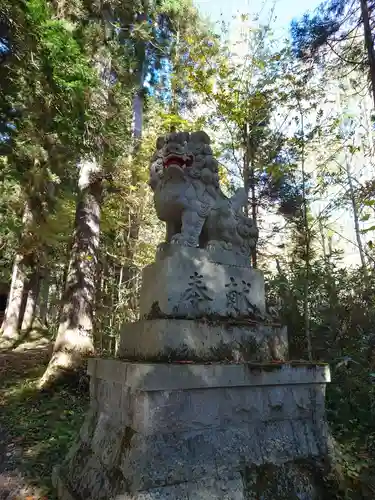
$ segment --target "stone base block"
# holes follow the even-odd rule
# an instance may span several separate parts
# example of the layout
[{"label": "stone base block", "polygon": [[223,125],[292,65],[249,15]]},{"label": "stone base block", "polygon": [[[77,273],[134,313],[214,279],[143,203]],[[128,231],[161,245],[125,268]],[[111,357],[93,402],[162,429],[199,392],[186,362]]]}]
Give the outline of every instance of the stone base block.
[{"label": "stone base block", "polygon": [[156,319],[152,320],[143,320],[133,323],[128,323],[123,326],[117,356],[128,360],[151,361],[188,360],[197,361],[219,361],[225,359],[229,361],[241,362],[245,361],[258,362],[287,359],[288,349],[288,341],[286,327],[258,324],[239,325],[226,322],[212,322],[178,319]]},{"label": "stone base block", "polygon": [[[111,498],[111,500],[185,500],[193,499],[196,500],[215,500],[219,499],[232,500],[245,500],[243,489],[243,483],[240,473],[235,479],[229,479],[221,480],[213,479],[202,481],[185,483],[164,487],[153,488],[146,491],[119,494]],[[56,488],[59,492],[59,500],[76,500],[72,496],[67,487],[61,480],[58,475],[60,471],[56,470],[55,479]]]},{"label": "stone base block", "polygon": [[163,258],[159,257],[157,261],[144,269],[140,301],[140,312],[141,318],[150,318],[167,316],[178,318],[224,317],[238,318],[265,313],[265,299],[264,280],[262,272],[251,268],[213,262],[206,251],[198,248],[172,246],[171,250],[163,252]]},{"label": "stone base block", "polygon": [[[89,363],[89,372],[91,376],[91,406],[77,440],[54,478],[60,500],[94,500],[214,499],[239,500],[263,498],[267,500],[302,498],[310,500],[323,498],[316,478],[319,474],[321,461],[328,453],[328,429],[325,421],[324,398],[325,385],[329,380],[329,369],[324,366],[259,365],[241,364],[196,364],[188,365],[170,364],[132,363],[110,360],[91,359]],[[265,488],[264,477],[269,477]]]}]

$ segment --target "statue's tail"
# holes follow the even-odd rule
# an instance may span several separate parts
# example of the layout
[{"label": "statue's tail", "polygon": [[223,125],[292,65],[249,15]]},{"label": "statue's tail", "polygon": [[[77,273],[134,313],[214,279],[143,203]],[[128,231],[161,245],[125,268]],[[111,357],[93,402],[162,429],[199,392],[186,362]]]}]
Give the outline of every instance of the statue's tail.
[{"label": "statue's tail", "polygon": [[248,197],[245,189],[243,188],[239,188],[230,200],[232,206],[235,211],[239,211],[246,205]]}]

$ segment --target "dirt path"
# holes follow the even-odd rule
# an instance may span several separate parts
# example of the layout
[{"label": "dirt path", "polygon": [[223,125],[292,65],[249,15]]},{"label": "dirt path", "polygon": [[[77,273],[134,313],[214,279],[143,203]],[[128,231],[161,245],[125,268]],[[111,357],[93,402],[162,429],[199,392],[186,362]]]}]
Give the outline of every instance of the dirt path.
[{"label": "dirt path", "polygon": [[16,437],[11,437],[5,425],[7,408],[5,395],[8,387],[12,380],[20,379],[37,370],[45,366],[48,361],[50,353],[49,345],[44,347],[27,349],[22,348],[12,352],[0,352],[0,411],[4,413],[5,418],[0,423],[0,500],[13,499],[39,500],[43,498],[37,487],[30,485],[29,481],[20,470],[19,468],[24,452],[22,445],[22,436]]}]

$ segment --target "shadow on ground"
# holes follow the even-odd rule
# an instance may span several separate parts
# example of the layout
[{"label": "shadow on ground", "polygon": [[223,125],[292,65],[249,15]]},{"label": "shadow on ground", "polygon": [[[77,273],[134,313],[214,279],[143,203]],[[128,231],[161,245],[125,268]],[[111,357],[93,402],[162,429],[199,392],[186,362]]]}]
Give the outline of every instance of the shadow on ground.
[{"label": "shadow on ground", "polygon": [[52,468],[63,460],[82,423],[89,402],[87,380],[76,379],[75,383],[63,384],[49,392],[40,392],[36,386],[38,379],[42,375],[50,357],[50,346],[9,352],[0,352],[0,500],[13,498],[46,499],[50,500],[54,498],[51,486],[51,476]]}]

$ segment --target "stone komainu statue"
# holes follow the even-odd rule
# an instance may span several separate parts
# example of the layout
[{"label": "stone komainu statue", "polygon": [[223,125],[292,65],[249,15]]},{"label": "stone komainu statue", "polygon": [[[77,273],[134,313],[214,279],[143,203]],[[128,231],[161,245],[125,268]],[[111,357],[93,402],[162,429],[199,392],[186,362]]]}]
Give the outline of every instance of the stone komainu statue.
[{"label": "stone komainu statue", "polygon": [[258,231],[252,219],[244,215],[243,208],[247,202],[247,195],[244,189],[239,189],[232,198],[228,199],[220,189],[218,170],[218,163],[213,156],[209,137],[204,131],[189,133],[172,133],[157,140],[157,150],[152,158],[150,168],[150,185],[154,192],[154,199],[156,211],[159,218],[166,223],[166,243],[173,243],[188,246],[206,248],[219,248],[249,257],[258,240]]}]

